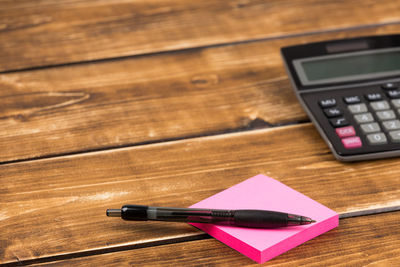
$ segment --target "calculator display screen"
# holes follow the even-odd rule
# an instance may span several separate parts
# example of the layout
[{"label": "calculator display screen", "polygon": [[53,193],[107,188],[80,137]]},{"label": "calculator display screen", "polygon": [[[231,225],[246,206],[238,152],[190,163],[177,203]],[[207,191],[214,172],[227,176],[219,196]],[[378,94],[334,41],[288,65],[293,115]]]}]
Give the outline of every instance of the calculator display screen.
[{"label": "calculator display screen", "polygon": [[309,85],[350,81],[376,78],[396,75],[400,74],[400,48],[391,48],[389,49],[383,49],[358,52],[315,57],[302,59],[298,59],[293,61],[296,71],[303,85]]}]

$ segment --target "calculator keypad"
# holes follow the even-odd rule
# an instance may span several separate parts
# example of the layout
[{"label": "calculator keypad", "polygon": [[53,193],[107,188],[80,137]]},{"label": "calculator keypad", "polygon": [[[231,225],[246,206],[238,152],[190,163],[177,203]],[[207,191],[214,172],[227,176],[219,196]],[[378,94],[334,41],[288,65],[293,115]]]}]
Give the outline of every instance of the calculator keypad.
[{"label": "calculator keypad", "polygon": [[[322,115],[316,116],[317,120],[321,125],[320,127],[325,133],[338,153],[342,155],[348,155],[368,153],[375,153],[385,151],[400,150],[400,88],[398,84],[394,83],[386,83],[381,85],[369,86],[366,88],[355,88],[340,90],[333,90],[325,92],[309,93],[310,96],[303,98],[313,113],[318,113]],[[317,105],[310,103],[314,100]]]},{"label": "calculator keypad", "polygon": [[362,147],[362,143],[360,138],[357,136],[353,136],[355,137],[350,137],[341,139],[341,140],[343,144],[346,149],[350,149]]},{"label": "calculator keypad", "polygon": [[386,144],[387,142],[386,136],[382,133],[373,133],[375,134],[371,134],[367,135],[367,138],[370,144],[373,145]]},{"label": "calculator keypad", "polygon": [[381,86],[382,89],[387,90],[394,90],[399,88],[398,84],[390,82],[388,83],[386,83]]},{"label": "calculator keypad", "polygon": [[389,121],[384,121],[382,124],[384,129],[387,131],[395,130],[400,129],[400,121],[398,120],[391,120]]},{"label": "calculator keypad", "polygon": [[374,122],[373,123],[361,124],[360,126],[364,134],[372,133],[377,132],[381,131],[380,130],[380,125],[379,127],[378,123]]},{"label": "calculator keypad", "polygon": [[354,118],[358,124],[366,123],[371,122],[375,121],[374,120],[374,119],[371,113],[364,113],[360,114],[354,115]]},{"label": "calculator keypad", "polygon": [[339,118],[330,119],[330,122],[333,127],[338,127],[345,126],[349,125],[349,122],[343,117],[337,117]]},{"label": "calculator keypad", "polygon": [[[367,140],[370,145],[377,145],[386,144],[388,141],[385,133],[383,133],[379,122],[381,122],[383,129],[388,132],[392,140],[400,140],[400,130],[397,135],[389,131],[400,129],[400,121],[396,120],[396,113],[392,110],[388,101],[384,99],[383,94],[379,92],[375,93],[368,93],[364,95],[365,98],[369,104],[371,111],[375,113],[378,123],[374,119],[372,113],[366,111],[369,111],[366,103],[351,104],[350,98],[355,100],[357,96],[344,97],[344,101],[348,104],[348,108],[350,113],[354,114],[354,120],[359,124],[361,131],[366,137]],[[395,107],[400,107],[400,99],[393,99],[392,102]],[[394,94],[388,93],[394,90],[387,90],[388,97],[394,98]],[[386,88],[393,88],[395,84],[386,84]],[[397,93],[398,91],[400,95],[400,91],[395,90]]]},{"label": "calculator keypad", "polygon": [[326,108],[335,106],[336,104],[336,100],[334,99],[323,99],[325,100],[321,100],[319,103],[319,104],[322,108]]},{"label": "calculator keypad", "polygon": [[376,114],[379,119],[383,121],[384,120],[391,120],[396,118],[396,116],[393,110],[386,110],[384,111],[380,111],[376,112]]},{"label": "calculator keypad", "polygon": [[367,112],[368,111],[367,106],[363,103],[359,104],[357,104],[349,105],[348,108],[350,111],[350,112],[354,114]]},{"label": "calculator keypad", "polygon": [[328,118],[337,117],[343,114],[343,113],[339,108],[335,107],[332,108],[324,109],[324,112],[325,114]]},{"label": "calculator keypad", "polygon": [[360,103],[361,101],[360,97],[358,96],[347,96],[349,97],[344,97],[344,99],[345,103],[350,104]]},{"label": "calculator keypad", "polygon": [[400,91],[396,90],[391,90],[387,91],[387,93],[388,97],[393,98],[400,98]]},{"label": "calculator keypad", "polygon": [[393,131],[389,132],[389,136],[390,135],[392,141],[395,142],[400,142],[400,132],[399,130],[397,131]]},{"label": "calculator keypad", "polygon": [[372,103],[370,104],[373,110],[377,111],[380,110],[385,110],[389,109],[390,106],[389,105],[387,101],[378,101],[374,102],[370,102]]},{"label": "calculator keypad", "polygon": [[336,128],[336,130],[335,130],[338,136],[342,138],[347,137],[355,136],[356,134],[355,130],[353,126],[348,126],[346,127]]},{"label": "calculator keypad", "polygon": [[394,107],[399,108],[400,108],[400,99],[395,99],[391,100],[391,102],[392,103]]},{"label": "calculator keypad", "polygon": [[377,101],[382,99],[383,98],[381,93],[368,93],[370,94],[366,94],[365,97],[367,100],[372,101]]}]

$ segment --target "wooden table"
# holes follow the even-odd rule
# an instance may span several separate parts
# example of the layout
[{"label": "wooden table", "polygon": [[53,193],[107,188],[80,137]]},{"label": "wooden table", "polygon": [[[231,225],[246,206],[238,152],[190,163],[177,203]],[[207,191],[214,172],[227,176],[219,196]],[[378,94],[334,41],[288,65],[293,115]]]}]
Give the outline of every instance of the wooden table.
[{"label": "wooden table", "polygon": [[400,264],[400,167],[398,158],[346,164],[336,161],[296,100],[278,52],[281,46],[338,38],[400,32],[400,1],[391,0],[374,1],[370,0],[335,1],[309,0],[284,1],[274,0],[201,0],[120,0],[112,1],[56,0],[30,1],[1,0],[0,9],[0,262],[7,265],[28,264],[67,266],[141,265],[214,265],[239,266],[256,264],[249,259],[189,225],[176,223],[130,223],[105,217],[105,210],[129,203],[186,207],[259,173],[269,175],[340,213],[340,226],[270,261],[266,265],[293,266],[352,265],[395,266]]}]

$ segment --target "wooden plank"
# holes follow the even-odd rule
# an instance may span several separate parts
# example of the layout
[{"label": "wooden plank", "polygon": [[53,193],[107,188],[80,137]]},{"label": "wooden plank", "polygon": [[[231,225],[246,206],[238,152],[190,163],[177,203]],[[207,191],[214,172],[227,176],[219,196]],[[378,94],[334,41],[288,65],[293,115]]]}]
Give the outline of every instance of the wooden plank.
[{"label": "wooden plank", "polygon": [[86,64],[41,70],[6,74],[0,74],[0,96],[2,100],[0,111],[0,162],[95,150],[163,140],[198,136],[291,122],[308,120],[293,94],[279,54],[279,48],[286,45],[337,38],[341,38],[372,34],[386,34],[400,31],[400,24],[361,30],[347,31],[214,48],[202,49],[150,56],[93,64]]},{"label": "wooden plank", "polygon": [[311,123],[248,132],[193,139],[71,156],[4,165],[0,166],[0,207],[0,263],[55,256],[61,254],[76,253],[156,242],[173,238],[181,238],[199,235],[201,232],[185,224],[148,222],[124,222],[119,219],[105,217],[106,208],[117,208],[126,203],[160,206],[171,206],[186,207],[259,173],[263,173],[280,181],[342,214],[348,212],[400,205],[400,167],[397,159],[392,159],[346,164],[335,161]]},{"label": "wooden plank", "polygon": [[378,6],[374,0],[335,1],[313,0],[282,1],[242,0],[232,0],[228,1],[208,0],[196,1],[186,0],[106,1],[102,0],[90,1],[80,1],[72,0],[56,1],[52,0],[33,2],[29,0],[20,1],[4,0],[0,4],[0,71],[109,58],[164,51],[265,38],[312,32],[324,31],[341,28],[363,26],[367,24],[388,23],[400,20],[400,15],[392,10],[400,10],[400,1],[382,0]]},{"label": "wooden plank", "polygon": [[[399,212],[388,213],[370,216],[357,217],[340,221],[339,227],[324,234],[269,261],[267,266],[331,266],[335,265],[358,266],[396,266],[400,261],[400,229],[398,225]],[[113,266],[129,265],[134,266],[197,266],[204,265],[237,266],[260,266],[232,249],[213,239],[189,242],[124,251],[46,263],[37,265],[46,266],[55,264],[59,266],[90,266],[94,265]]]}]

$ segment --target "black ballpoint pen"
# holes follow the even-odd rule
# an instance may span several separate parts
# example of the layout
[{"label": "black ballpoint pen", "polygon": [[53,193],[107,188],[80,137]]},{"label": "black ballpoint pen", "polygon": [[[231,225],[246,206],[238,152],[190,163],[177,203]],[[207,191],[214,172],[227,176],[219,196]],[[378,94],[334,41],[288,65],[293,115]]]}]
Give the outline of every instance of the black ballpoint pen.
[{"label": "black ballpoint pen", "polygon": [[254,228],[274,228],[310,224],[316,222],[308,217],[280,212],[263,210],[226,210],[204,209],[181,208],[155,207],[139,205],[125,205],[120,209],[108,209],[106,212],[107,216],[112,217],[120,217],[125,220],[138,221],[145,221],[149,220],[162,221],[183,222],[202,223],[210,223],[220,225],[224,225]]}]

